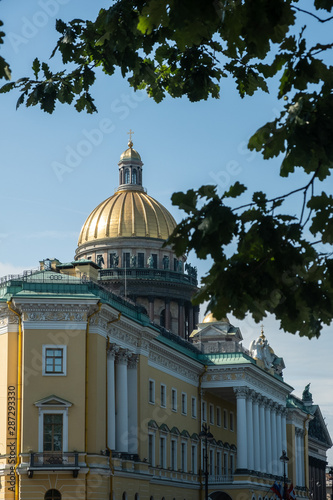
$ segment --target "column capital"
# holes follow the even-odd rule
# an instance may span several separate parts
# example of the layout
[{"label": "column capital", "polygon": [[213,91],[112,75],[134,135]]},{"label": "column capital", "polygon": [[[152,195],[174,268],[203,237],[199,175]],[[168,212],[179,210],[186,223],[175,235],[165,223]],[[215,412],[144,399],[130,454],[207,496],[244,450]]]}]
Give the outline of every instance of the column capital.
[{"label": "column capital", "polygon": [[139,360],[139,356],[135,354],[130,354],[128,358],[128,368],[133,369],[135,369],[137,366]]},{"label": "column capital", "polygon": [[127,349],[119,348],[119,351],[117,352],[115,360],[116,364],[127,364],[128,359],[130,355],[129,351]]},{"label": "column capital", "polygon": [[236,396],[236,399],[243,398],[247,398],[249,393],[249,389],[246,387],[234,387],[233,389]]},{"label": "column capital", "polygon": [[110,343],[107,347],[107,355],[111,358],[115,359],[116,356],[120,348],[119,346],[118,346],[114,343]]}]

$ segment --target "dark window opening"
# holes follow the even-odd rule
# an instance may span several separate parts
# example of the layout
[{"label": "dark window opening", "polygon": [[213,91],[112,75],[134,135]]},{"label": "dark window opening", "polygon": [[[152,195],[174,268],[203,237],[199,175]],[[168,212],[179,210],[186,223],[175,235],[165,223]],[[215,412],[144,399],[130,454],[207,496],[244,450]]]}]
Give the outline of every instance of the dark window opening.
[{"label": "dark window opening", "polygon": [[139,253],[137,254],[138,260],[138,266],[139,268],[143,268],[145,267],[144,260],[144,253]]}]

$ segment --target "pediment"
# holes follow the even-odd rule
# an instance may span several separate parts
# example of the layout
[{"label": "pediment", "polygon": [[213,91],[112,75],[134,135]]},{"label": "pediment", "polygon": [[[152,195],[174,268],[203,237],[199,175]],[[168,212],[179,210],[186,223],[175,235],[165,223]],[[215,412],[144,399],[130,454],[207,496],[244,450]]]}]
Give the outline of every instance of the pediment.
[{"label": "pediment", "polygon": [[326,425],[320,409],[321,408],[317,407],[314,413],[314,418],[310,421],[309,426],[309,439],[315,440],[320,442],[326,445],[328,449],[332,447],[332,441]]},{"label": "pediment", "polygon": [[44,398],[34,403],[35,406],[41,408],[50,407],[67,408],[73,405],[72,404],[72,403],[64,399],[54,395],[50,395],[50,396]]}]

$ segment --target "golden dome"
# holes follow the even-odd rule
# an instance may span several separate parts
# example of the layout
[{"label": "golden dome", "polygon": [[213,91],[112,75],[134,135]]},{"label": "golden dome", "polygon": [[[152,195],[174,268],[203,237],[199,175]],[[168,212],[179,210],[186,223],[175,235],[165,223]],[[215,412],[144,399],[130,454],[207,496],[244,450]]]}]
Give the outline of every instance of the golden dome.
[{"label": "golden dome", "polygon": [[81,231],[78,242],[79,246],[89,242],[108,238],[127,237],[134,237],[155,238],[166,240],[171,234],[176,226],[176,222],[172,216],[165,207],[141,190],[118,190],[115,194],[103,202],[89,215],[84,224]]},{"label": "golden dome", "polygon": [[213,313],[210,313],[206,315],[203,320],[202,323],[206,323],[221,322],[229,323],[229,320],[226,318],[222,318],[221,320],[217,320],[214,316]]},{"label": "golden dome", "polygon": [[130,147],[122,153],[120,157],[120,160],[129,159],[137,159],[141,160],[140,154],[134,149],[131,147]]}]

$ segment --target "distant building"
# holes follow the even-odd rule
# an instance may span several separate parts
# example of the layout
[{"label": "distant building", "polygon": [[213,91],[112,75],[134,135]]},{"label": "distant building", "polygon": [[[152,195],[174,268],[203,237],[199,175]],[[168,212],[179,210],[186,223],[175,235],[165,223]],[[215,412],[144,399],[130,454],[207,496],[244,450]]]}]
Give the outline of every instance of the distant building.
[{"label": "distant building", "polygon": [[280,458],[285,450],[289,460],[285,469],[288,487],[299,498],[324,498],[311,487],[313,480],[324,483],[323,469],[331,440],[318,406],[313,404],[308,385],[301,399],[292,394],[293,389],[283,378],[284,361],[273,350],[263,332],[246,350],[243,346],[241,330],[231,325],[227,318],[218,321],[210,314],[198,325],[198,312],[189,302],[197,286],[196,270],[183,259],[176,258],[170,247],[162,245],[175,226],[174,220],[164,207],[145,193],[142,187],[142,161],[130,142],[119,163],[120,186],[114,195],[97,207],[87,219],[81,232],[75,260],[64,264],[52,258],[42,261],[40,270],[0,279],[0,499],[49,500],[90,499],[95,500],[199,500],[204,499],[207,461],[208,492],[210,500],[260,500],[277,498],[271,487],[282,487],[284,468]]}]

